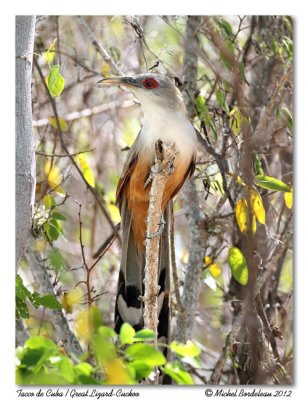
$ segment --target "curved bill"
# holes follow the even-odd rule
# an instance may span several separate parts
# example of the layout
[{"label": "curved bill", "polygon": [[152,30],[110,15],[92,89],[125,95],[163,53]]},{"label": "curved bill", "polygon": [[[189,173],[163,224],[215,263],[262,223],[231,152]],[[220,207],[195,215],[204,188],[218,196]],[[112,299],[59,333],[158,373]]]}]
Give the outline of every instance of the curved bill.
[{"label": "curved bill", "polygon": [[114,77],[110,78],[105,78],[101,80],[99,80],[96,84],[99,86],[115,85],[132,86],[139,87],[141,86],[137,80],[131,77]]}]

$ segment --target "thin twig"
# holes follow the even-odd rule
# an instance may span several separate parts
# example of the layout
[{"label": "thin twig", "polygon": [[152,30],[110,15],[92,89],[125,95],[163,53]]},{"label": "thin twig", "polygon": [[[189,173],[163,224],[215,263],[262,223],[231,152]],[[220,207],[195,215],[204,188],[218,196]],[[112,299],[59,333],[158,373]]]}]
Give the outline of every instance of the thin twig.
[{"label": "thin twig", "polygon": [[112,67],[113,71],[117,73],[118,74],[123,75],[123,73],[119,67],[116,64],[108,52],[97,39],[94,34],[85,20],[83,16],[78,16],[78,18],[81,24],[87,32],[90,39],[95,49],[101,56],[104,60],[107,63]]},{"label": "thin twig", "polygon": [[62,158],[69,157],[73,157],[77,156],[81,154],[92,152],[96,149],[90,149],[88,150],[80,151],[75,153],[65,154],[60,154],[52,153],[54,154],[49,154],[39,151],[35,151],[36,156],[37,155],[41,155],[41,156],[53,158],[54,157]]}]

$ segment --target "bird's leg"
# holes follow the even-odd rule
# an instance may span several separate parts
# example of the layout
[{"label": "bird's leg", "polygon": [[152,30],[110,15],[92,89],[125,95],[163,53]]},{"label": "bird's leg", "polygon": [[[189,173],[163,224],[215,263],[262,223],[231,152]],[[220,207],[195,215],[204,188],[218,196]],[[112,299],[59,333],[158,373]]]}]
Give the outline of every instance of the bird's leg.
[{"label": "bird's leg", "polygon": [[156,237],[161,235],[164,229],[166,222],[163,215],[162,210],[160,213],[160,220],[158,224],[159,228],[158,229],[155,233],[151,234],[148,236],[145,237],[148,239],[152,239]]}]

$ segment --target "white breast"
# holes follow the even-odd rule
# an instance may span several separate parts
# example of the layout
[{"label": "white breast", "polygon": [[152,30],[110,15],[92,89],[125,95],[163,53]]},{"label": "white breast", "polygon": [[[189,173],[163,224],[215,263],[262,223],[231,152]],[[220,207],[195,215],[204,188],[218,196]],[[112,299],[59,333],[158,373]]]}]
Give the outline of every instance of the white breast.
[{"label": "white breast", "polygon": [[144,111],[144,124],[140,133],[140,139],[139,143],[141,152],[143,156],[152,160],[154,156],[155,142],[160,139],[167,144],[175,143],[177,151],[181,157],[181,161],[184,162],[190,163],[193,156],[195,156],[197,149],[197,139],[195,131],[192,125],[184,113],[178,110],[174,111],[167,111],[164,109],[157,110],[157,108],[154,110],[148,109]]}]

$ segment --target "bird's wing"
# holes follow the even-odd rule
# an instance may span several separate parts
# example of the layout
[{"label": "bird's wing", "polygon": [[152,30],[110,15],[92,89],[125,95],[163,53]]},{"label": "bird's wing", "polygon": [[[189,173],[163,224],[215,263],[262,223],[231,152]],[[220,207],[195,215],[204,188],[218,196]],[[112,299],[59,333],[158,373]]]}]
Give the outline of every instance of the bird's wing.
[{"label": "bird's wing", "polygon": [[190,164],[183,177],[183,179],[180,183],[175,189],[172,193],[171,198],[173,198],[179,191],[188,177],[189,179],[193,174],[195,170],[196,160],[196,159],[197,158],[193,157]]},{"label": "bird's wing", "polygon": [[121,210],[122,207],[122,198],[123,190],[125,187],[136,165],[138,155],[137,150],[138,136],[130,149],[127,155],[127,157],[125,163],[123,167],[122,173],[117,186],[116,195],[116,202],[119,206]]}]

